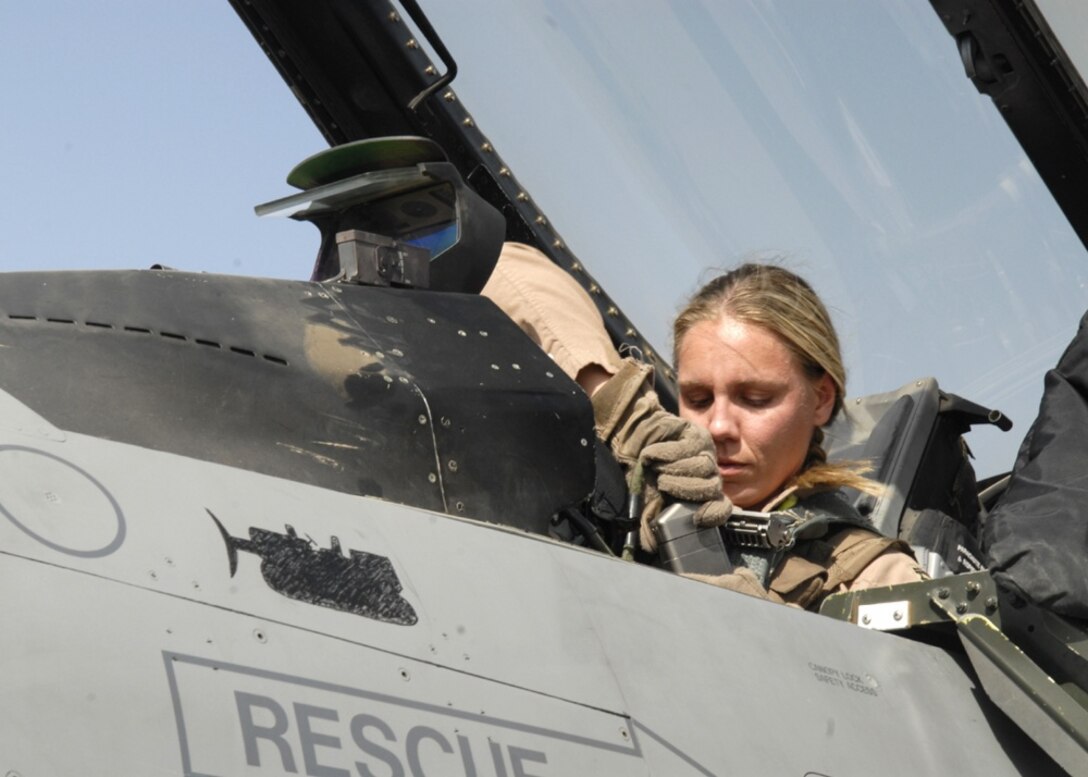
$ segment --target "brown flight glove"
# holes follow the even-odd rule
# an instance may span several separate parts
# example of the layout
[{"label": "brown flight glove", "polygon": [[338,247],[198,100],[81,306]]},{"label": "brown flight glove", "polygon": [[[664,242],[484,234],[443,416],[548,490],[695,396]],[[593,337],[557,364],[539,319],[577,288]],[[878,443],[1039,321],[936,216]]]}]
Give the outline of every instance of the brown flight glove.
[{"label": "brown flight glove", "polygon": [[722,588],[762,599],[777,601],[782,601],[771,594],[760,582],[756,575],[746,567],[737,567],[730,573],[719,575],[710,575],[690,573],[684,574],[685,577],[714,585]]},{"label": "brown flight glove", "polygon": [[[619,371],[596,391],[592,397],[596,431],[599,437],[607,443],[627,474],[629,489],[642,491],[640,538],[642,549],[653,552],[658,547],[652,526],[667,497],[674,501],[703,502],[693,517],[698,527],[721,526],[732,513],[732,504],[722,493],[714,445],[707,431],[664,410],[652,388],[652,367],[626,358]],[[640,485],[636,474],[640,469],[642,476]]]}]

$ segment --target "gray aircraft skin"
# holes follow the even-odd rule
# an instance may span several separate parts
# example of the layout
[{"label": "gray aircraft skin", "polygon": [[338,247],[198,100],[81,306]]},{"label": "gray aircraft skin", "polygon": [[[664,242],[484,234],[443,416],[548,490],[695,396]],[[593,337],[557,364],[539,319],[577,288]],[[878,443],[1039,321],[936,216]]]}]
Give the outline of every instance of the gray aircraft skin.
[{"label": "gray aircraft skin", "polygon": [[[467,278],[454,278],[451,291],[324,280],[273,281],[159,270],[8,274],[0,288],[0,576],[5,715],[0,731],[0,774],[23,777],[87,774],[540,777],[552,775],[788,775],[792,776],[1088,774],[1083,631],[1042,614],[1039,620],[1068,641],[1067,673],[1050,681],[1043,648],[1027,657],[1002,634],[1029,632],[984,572],[830,601],[823,615],[777,606],[549,536],[555,512],[584,498],[596,488],[592,412],[584,395]],[[488,156],[452,110],[447,83],[423,95],[425,61],[417,46],[404,49],[398,12],[381,2],[274,3],[232,2],[333,143],[395,135],[431,136],[471,186],[506,216],[506,237],[537,243],[567,268],[571,260],[522,206],[515,181],[475,161]],[[356,94],[322,68],[320,46],[339,57],[334,30],[348,30],[385,90],[343,115],[334,94]],[[880,514],[896,532],[925,450],[925,436],[902,441],[906,471],[889,471],[890,496]],[[842,446],[864,445],[876,423],[859,412],[848,420]],[[617,341],[640,343],[637,331],[619,311],[605,316]],[[662,362],[658,385],[668,397],[670,372]],[[892,399],[937,389],[919,382]]]}]

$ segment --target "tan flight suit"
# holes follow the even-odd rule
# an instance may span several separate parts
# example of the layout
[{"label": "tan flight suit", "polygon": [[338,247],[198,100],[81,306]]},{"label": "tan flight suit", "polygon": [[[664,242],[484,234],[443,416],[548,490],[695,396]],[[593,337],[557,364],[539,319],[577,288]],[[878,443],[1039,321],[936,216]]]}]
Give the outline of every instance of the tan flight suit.
[{"label": "tan flight suit", "polygon": [[507,242],[493,271],[481,294],[491,299],[574,380],[586,365],[597,364],[613,374],[619,370],[621,358],[613,346],[600,314],[587,292],[571,277],[535,248],[518,243]]},{"label": "tan flight suit", "polygon": [[[597,364],[614,375],[623,362],[612,344],[601,317],[589,295],[576,281],[535,248],[517,243],[506,243],[493,273],[481,293],[492,300],[574,380],[585,366]],[[835,526],[827,537],[802,543],[773,570],[766,592],[753,580],[754,587],[724,584],[729,587],[769,599],[806,608],[815,608],[826,594],[914,581],[926,578],[904,543],[855,526]]]}]

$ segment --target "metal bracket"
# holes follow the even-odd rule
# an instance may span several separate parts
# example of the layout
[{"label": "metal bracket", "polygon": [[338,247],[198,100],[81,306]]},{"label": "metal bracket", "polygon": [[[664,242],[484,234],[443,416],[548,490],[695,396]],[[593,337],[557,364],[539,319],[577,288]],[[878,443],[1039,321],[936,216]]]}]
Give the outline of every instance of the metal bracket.
[{"label": "metal bracket", "polygon": [[970,614],[957,619],[957,628],[962,644],[986,694],[996,705],[1070,774],[1083,774],[1083,767],[1088,761],[1088,712],[985,616]]},{"label": "metal bracket", "polygon": [[911,604],[909,600],[899,600],[873,604],[858,605],[858,624],[864,628],[886,631],[901,629],[910,621]]},{"label": "metal bracket", "polygon": [[[924,581],[836,594],[826,598],[820,608],[822,614],[869,628],[884,630],[900,630],[915,626],[954,622],[969,614],[985,616],[1000,627],[996,584],[988,572],[983,571]],[[864,622],[864,616],[869,616],[869,622]],[[895,617],[898,610],[900,618]]]}]

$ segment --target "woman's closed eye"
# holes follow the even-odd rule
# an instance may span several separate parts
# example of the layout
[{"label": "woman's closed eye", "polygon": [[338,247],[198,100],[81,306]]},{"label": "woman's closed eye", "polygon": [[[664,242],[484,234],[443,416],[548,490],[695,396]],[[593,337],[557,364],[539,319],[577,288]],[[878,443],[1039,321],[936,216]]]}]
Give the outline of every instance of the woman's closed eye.
[{"label": "woman's closed eye", "polygon": [[686,392],[681,395],[681,402],[687,407],[694,410],[700,410],[709,408],[713,403],[713,394],[706,392]]},{"label": "woman's closed eye", "polygon": [[774,395],[767,393],[747,393],[741,395],[739,399],[740,403],[748,407],[757,409],[767,407],[774,403]]}]

